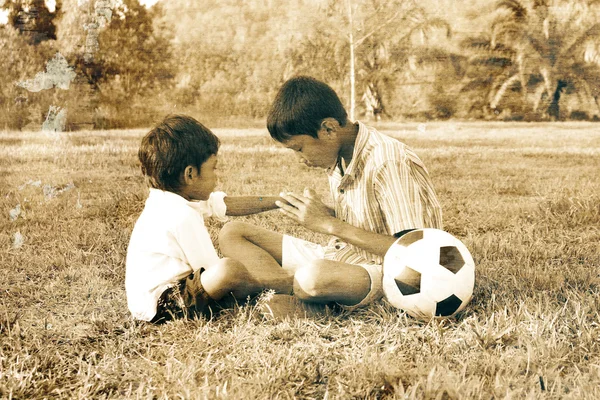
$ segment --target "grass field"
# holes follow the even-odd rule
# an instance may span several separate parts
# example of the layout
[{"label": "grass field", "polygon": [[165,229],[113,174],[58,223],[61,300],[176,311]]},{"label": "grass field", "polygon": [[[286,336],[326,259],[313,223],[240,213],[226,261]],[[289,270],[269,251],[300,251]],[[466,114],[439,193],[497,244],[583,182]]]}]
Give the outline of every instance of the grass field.
[{"label": "grass field", "polygon": [[[0,132],[0,398],[176,398],[287,399],[292,398],[345,399],[414,398],[418,399],[491,398],[600,398],[600,125],[587,123],[555,124],[447,123],[402,125],[381,128],[414,148],[428,167],[444,210],[445,229],[462,239],[475,257],[477,272],[474,300],[457,319],[419,323],[384,302],[356,312],[279,322],[264,319],[254,306],[241,306],[208,320],[178,321],[157,327],[132,322],[127,311],[124,287],[124,257],[131,230],[147,196],[137,163],[137,147],[144,130],[64,133]],[[283,188],[298,192],[307,185],[326,195],[327,183],[324,173],[298,165],[292,154],[274,144],[264,130],[221,130],[214,130],[221,137],[220,188],[231,195],[279,193]],[[282,232],[322,242],[327,238],[307,232],[274,211],[242,219]],[[222,225],[210,224],[214,237]]]}]

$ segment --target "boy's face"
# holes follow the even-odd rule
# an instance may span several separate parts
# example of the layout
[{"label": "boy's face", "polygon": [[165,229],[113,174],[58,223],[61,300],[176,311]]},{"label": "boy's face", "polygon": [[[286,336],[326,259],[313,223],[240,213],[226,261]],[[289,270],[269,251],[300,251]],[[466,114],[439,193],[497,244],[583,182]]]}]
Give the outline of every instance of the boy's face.
[{"label": "boy's face", "polygon": [[282,143],[284,146],[295,151],[301,162],[311,167],[317,167],[326,169],[332,167],[337,162],[340,145],[336,138],[336,134],[332,135],[324,129],[318,130],[318,139],[308,135],[299,135],[293,136],[285,142]]},{"label": "boy's face", "polygon": [[217,179],[216,169],[218,162],[218,156],[215,154],[209,157],[201,166],[199,170],[194,167],[188,167],[184,173],[184,179],[185,185],[181,191],[183,196],[189,200],[207,200],[216,187]]}]

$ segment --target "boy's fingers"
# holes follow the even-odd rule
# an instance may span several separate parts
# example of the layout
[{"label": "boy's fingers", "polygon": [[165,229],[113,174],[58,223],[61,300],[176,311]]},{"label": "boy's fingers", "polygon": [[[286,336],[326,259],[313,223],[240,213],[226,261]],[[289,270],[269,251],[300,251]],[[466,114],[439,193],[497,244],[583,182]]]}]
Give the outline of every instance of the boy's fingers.
[{"label": "boy's fingers", "polygon": [[308,203],[310,199],[302,195],[294,193],[288,193],[293,196],[297,199],[303,203]]},{"label": "boy's fingers", "polygon": [[308,198],[309,199],[314,199],[319,200],[322,198],[313,190],[315,189],[308,188],[304,188],[304,197]]},{"label": "boy's fingers", "polygon": [[286,201],[293,206],[297,208],[298,207],[301,205],[301,202],[295,197],[288,193],[289,194],[284,193],[280,193],[280,197],[284,200]]},{"label": "boy's fingers", "polygon": [[287,192],[289,193],[280,193],[280,198],[284,199],[294,206],[298,208],[299,207],[306,203],[307,199],[302,196],[297,195],[293,193]]},{"label": "boy's fingers", "polygon": [[295,215],[295,213],[297,210],[297,208],[292,205],[289,205],[284,203],[280,201],[276,201],[275,203],[281,210],[287,212],[285,213],[290,213]]},{"label": "boy's fingers", "polygon": [[292,212],[289,211],[283,207],[280,207],[279,210],[280,211],[285,215],[293,219],[297,220],[297,215]]}]

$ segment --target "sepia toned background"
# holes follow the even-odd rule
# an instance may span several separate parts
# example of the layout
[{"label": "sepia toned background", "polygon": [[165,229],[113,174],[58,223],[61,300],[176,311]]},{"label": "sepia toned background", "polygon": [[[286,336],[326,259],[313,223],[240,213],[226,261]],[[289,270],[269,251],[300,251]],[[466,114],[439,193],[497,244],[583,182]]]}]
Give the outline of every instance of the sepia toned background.
[{"label": "sepia toned background", "polygon": [[0,128],[37,130],[46,122],[46,129],[64,130],[145,127],[168,112],[187,112],[208,123],[231,125],[231,120],[263,121],[276,90],[288,77],[304,73],[326,81],[338,91],[354,117],[366,120],[397,120],[468,119],[537,121],[598,118],[600,87],[600,2],[592,0],[417,0],[229,0],[219,1],[171,0],[167,1],[107,0],[2,0],[0,7],[1,82],[0,87]]},{"label": "sepia toned background", "polygon": [[[600,128],[598,119],[600,1],[564,0],[290,0],[161,0],[153,4],[127,0],[0,1],[0,399],[522,399],[599,399],[600,395]],[[173,321],[160,327],[134,321],[128,311],[124,283],[126,254],[131,232],[149,194],[137,157],[138,145],[151,124],[171,112],[194,115],[221,139],[217,188],[232,196],[300,192],[310,186],[331,205],[326,173],[298,163],[292,152],[271,140],[264,120],[276,91],[287,77],[307,73],[330,83],[353,116],[412,147],[426,165],[443,209],[444,229],[460,239],[472,253],[477,268],[473,297],[463,312],[453,318],[419,321],[383,300],[356,311],[333,311],[321,317],[274,320],[259,310],[269,303],[269,292],[203,319]],[[235,219],[323,244],[330,238],[307,230],[276,210]],[[206,220],[208,230],[215,243],[223,222]]]}]

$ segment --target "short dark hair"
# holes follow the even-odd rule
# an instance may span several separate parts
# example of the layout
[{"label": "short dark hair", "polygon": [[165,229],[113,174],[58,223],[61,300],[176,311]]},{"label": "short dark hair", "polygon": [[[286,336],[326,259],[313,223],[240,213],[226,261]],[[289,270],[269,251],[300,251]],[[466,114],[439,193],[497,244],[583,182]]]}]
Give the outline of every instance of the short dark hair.
[{"label": "short dark hair", "polygon": [[221,142],[213,133],[194,118],[183,115],[169,115],[152,128],[143,138],[138,152],[142,173],[147,177],[151,187],[167,191],[178,191],[181,187],[181,175],[187,166],[191,165],[199,168],[212,155],[217,154]]},{"label": "short dark hair", "polygon": [[304,134],[316,138],[321,122],[326,118],[334,118],[344,127],[347,120],[347,113],[338,96],[332,88],[325,83],[308,76],[299,76],[290,79],[284,83],[278,92],[273,103],[267,119],[267,128],[272,138],[279,142],[284,142],[296,135]]}]

